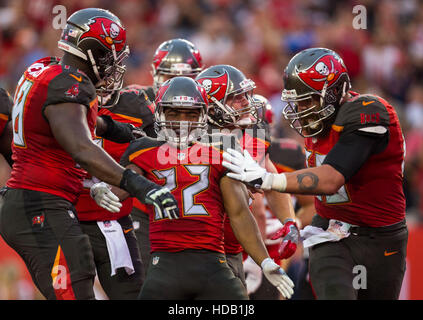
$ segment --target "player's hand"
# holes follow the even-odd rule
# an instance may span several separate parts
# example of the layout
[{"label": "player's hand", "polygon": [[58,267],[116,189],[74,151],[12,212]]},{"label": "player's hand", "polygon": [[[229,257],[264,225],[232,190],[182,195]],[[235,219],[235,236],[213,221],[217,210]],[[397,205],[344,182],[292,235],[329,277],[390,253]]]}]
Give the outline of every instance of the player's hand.
[{"label": "player's hand", "polygon": [[133,137],[135,138],[133,139],[136,139],[147,136],[145,132],[142,129],[131,124],[129,124],[131,128]]},{"label": "player's hand", "polygon": [[286,219],[284,223],[283,227],[276,232],[271,238],[271,240],[275,240],[281,238],[280,246],[278,250],[279,258],[282,259],[286,259],[292,256],[295,252],[299,243],[300,235],[298,228],[295,222],[291,219]]},{"label": "player's hand", "polygon": [[161,188],[153,189],[148,192],[145,197],[145,203],[154,205],[156,209],[156,213],[157,213],[160,219],[168,218],[171,219],[179,219],[179,210],[177,205],[177,201],[167,188]]},{"label": "player's hand", "polygon": [[248,257],[243,263],[244,271],[246,275],[245,280],[247,288],[247,294],[251,294],[257,291],[257,290],[260,286],[262,282],[262,271],[260,267],[254,261],[249,255]]},{"label": "player's hand", "polygon": [[90,189],[90,196],[96,201],[97,205],[113,213],[119,212],[122,205],[119,198],[112,192],[110,186],[104,182],[100,182],[93,185]]},{"label": "player's hand", "polygon": [[262,261],[261,266],[264,274],[270,283],[275,286],[286,299],[290,299],[294,292],[293,290],[294,284],[291,280],[287,275],[283,269],[270,258],[267,258]]},{"label": "player's hand", "polygon": [[223,166],[231,171],[231,172],[226,175],[229,177],[238,180],[256,189],[271,190],[272,182],[272,175],[266,171],[266,169],[262,167],[254,160],[246,149],[245,149],[243,154],[236,150],[228,148],[223,154],[224,161],[222,163]]}]

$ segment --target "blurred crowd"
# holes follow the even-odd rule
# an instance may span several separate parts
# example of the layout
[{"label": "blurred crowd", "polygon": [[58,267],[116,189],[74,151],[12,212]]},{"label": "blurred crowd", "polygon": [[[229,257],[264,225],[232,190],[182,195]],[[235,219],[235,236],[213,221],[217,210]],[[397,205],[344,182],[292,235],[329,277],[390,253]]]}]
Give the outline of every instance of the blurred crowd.
[{"label": "blurred crowd", "polygon": [[[53,28],[53,8],[57,5],[64,5],[68,16],[78,9],[89,7],[99,7],[108,9],[120,17],[127,30],[129,44],[131,51],[126,78],[127,84],[151,85],[152,81],[151,72],[152,57],[159,44],[168,39],[181,37],[192,41],[200,50],[205,66],[222,63],[230,64],[238,68],[255,81],[257,86],[256,92],[268,98],[273,106],[275,117],[274,136],[290,136],[301,141],[300,137],[281,120],[282,103],[280,99],[283,70],[290,58],[297,52],[308,47],[326,47],[337,51],[343,58],[350,74],[354,91],[378,94],[390,102],[396,109],[400,117],[407,145],[405,168],[405,188],[407,199],[407,215],[423,222],[423,124],[423,2],[418,0],[347,0],[343,1],[331,0],[119,0],[0,0],[0,85],[12,93],[20,76],[27,66],[39,58],[50,55],[61,55],[56,44],[62,30]],[[354,29],[353,21],[357,14],[352,11],[357,4],[365,7],[366,29]]]},{"label": "blurred crowd", "polygon": [[[127,84],[135,83],[143,85],[151,84],[151,63],[155,49],[165,40],[180,37],[191,41],[199,48],[206,66],[222,63],[234,65],[255,81],[257,86],[256,92],[263,95],[269,99],[275,111],[275,136],[290,136],[299,138],[281,119],[282,104],[280,94],[283,86],[282,77],[284,67],[295,53],[307,47],[326,47],[335,50],[342,56],[351,76],[354,91],[378,94],[392,103],[400,116],[407,143],[407,152],[405,164],[407,203],[409,213],[423,220],[423,178],[423,76],[423,2],[416,0],[364,0],[360,1],[310,0],[125,0],[118,1],[107,0],[0,0],[0,85],[13,93],[16,83],[26,67],[39,58],[50,55],[61,55],[56,44],[62,30],[53,28],[53,19],[58,15],[52,12],[55,5],[63,5],[69,15],[79,9],[87,7],[99,7],[108,9],[120,17],[128,31],[128,41],[131,51],[126,78]],[[359,4],[365,7],[366,29],[354,29],[353,20],[357,15],[352,9]]]}]

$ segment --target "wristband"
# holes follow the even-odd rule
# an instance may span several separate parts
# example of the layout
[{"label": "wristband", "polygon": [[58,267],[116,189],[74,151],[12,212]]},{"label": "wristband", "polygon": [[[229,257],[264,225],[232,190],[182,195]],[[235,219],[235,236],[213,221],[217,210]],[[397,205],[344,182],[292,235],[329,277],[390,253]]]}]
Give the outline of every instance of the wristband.
[{"label": "wristband", "polygon": [[274,262],[271,258],[267,257],[269,258],[265,258],[261,263],[261,268],[264,269],[265,265],[269,263],[269,262],[273,262],[274,264]]},{"label": "wristband", "polygon": [[141,201],[141,202],[145,203],[146,194],[153,189],[158,189],[162,187],[154,183],[130,169],[126,169],[123,174],[120,184],[120,188],[128,192],[131,196],[135,197]]},{"label": "wristband", "polygon": [[286,175],[283,173],[279,174],[272,174],[273,178],[272,180],[271,189],[279,192],[283,192],[286,190],[287,182]]}]

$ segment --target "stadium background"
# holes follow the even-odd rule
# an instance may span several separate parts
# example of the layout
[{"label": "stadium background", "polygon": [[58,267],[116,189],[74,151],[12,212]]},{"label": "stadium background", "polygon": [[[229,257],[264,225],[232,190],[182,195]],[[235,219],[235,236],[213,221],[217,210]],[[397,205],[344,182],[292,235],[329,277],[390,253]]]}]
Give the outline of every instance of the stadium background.
[{"label": "stadium background", "polygon": [[[410,232],[407,263],[407,271],[400,299],[423,299],[423,259],[420,248],[423,238],[423,104],[423,3],[418,0],[368,0],[356,1],[310,0],[124,0],[117,1],[109,0],[0,0],[0,86],[5,88],[12,94],[18,79],[27,66],[39,58],[50,55],[62,55],[56,46],[61,30],[53,28],[53,8],[57,5],[64,5],[68,16],[76,10],[88,7],[98,7],[108,9],[118,15],[127,29],[128,41],[131,50],[126,77],[126,84],[150,85],[152,81],[150,72],[153,53],[160,43],[171,38],[181,37],[190,40],[199,48],[206,66],[222,63],[234,65],[255,81],[257,86],[256,92],[268,98],[273,106],[275,117],[274,137],[288,136],[301,141],[300,137],[281,120],[282,103],[280,99],[283,69],[293,54],[306,47],[326,47],[337,51],[343,58],[351,76],[353,90],[378,94],[392,103],[399,114],[407,144],[404,187],[407,198],[407,219]],[[33,287],[28,274],[20,259],[0,238],[0,299],[36,299],[41,298]],[[353,29],[353,19],[358,15],[352,11],[355,5],[364,5],[366,17],[366,29]]]}]

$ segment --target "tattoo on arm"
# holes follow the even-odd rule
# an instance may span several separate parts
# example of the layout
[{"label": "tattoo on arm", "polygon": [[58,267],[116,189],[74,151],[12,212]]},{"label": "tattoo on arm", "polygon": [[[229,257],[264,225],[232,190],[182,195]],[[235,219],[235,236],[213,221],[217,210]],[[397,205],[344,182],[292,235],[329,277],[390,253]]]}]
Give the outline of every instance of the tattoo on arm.
[{"label": "tattoo on arm", "polygon": [[313,191],[317,187],[319,180],[318,176],[313,173],[307,172],[300,174],[297,175],[297,180],[301,191]]}]

